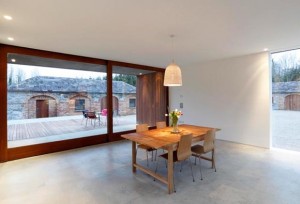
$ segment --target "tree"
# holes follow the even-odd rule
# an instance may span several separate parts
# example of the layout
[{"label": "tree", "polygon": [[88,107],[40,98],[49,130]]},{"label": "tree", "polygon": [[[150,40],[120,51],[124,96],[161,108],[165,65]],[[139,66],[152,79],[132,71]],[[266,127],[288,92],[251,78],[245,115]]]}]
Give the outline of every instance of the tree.
[{"label": "tree", "polygon": [[136,86],[136,83],[137,77],[133,75],[131,75],[117,74],[113,76],[113,80],[116,81],[122,81],[134,86]]},{"label": "tree", "polygon": [[295,51],[287,51],[289,52],[279,53],[281,55],[277,56],[275,55],[277,59],[276,60],[272,59],[272,82],[281,82],[296,81],[300,80],[300,63],[297,57],[297,52]]},{"label": "tree", "polygon": [[25,77],[25,74],[23,70],[21,69],[17,69],[16,79],[16,83],[18,84],[22,83],[20,82],[23,81]]},{"label": "tree", "polygon": [[12,85],[14,82],[14,70],[9,64],[8,69],[8,80],[7,83],[8,81],[8,86]]}]

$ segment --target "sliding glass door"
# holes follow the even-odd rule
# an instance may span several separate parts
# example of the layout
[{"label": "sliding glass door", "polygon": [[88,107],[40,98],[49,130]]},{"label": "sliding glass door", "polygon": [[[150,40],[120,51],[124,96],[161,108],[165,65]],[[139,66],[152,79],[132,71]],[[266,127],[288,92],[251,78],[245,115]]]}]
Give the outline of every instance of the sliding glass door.
[{"label": "sliding glass door", "polygon": [[119,140],[121,134],[135,131],[136,124],[146,123],[151,127],[155,127],[157,121],[164,121],[168,99],[167,88],[163,86],[164,69],[113,61],[77,56],[5,45],[0,45],[0,86],[4,88],[0,90],[0,112],[5,113],[1,115],[0,132],[0,162],[65,150]]},{"label": "sliding glass door", "polygon": [[[100,120],[101,106],[106,103],[107,88],[106,83],[106,66],[96,64],[46,58],[19,54],[9,53],[7,57],[7,133],[8,148],[66,140],[96,135],[106,135],[107,131],[106,122]],[[89,117],[88,112],[94,112],[95,118]]]},{"label": "sliding glass door", "polygon": [[299,49],[275,53],[272,54],[272,147],[277,148],[295,151],[300,151],[300,49]]}]

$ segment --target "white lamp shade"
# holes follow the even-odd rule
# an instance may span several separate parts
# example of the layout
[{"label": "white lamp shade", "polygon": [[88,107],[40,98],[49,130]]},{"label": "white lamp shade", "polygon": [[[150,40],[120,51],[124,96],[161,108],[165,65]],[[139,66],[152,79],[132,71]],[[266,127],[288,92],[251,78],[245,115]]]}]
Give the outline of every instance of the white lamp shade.
[{"label": "white lamp shade", "polygon": [[182,77],[180,67],[173,63],[169,64],[171,65],[168,65],[165,71],[164,80],[164,86],[182,86]]}]

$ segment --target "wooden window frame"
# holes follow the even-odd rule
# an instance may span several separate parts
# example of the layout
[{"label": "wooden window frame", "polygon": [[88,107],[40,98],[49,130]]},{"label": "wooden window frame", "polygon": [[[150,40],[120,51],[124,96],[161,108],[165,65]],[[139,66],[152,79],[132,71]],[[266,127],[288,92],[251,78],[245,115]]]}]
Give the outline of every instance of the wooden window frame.
[{"label": "wooden window frame", "polygon": [[[129,108],[136,108],[136,98],[129,98],[129,104]],[[131,102],[130,101],[133,100],[134,100],[134,106],[131,106]]]},{"label": "wooden window frame", "polygon": [[[83,110],[87,109],[85,107],[85,99],[75,99],[75,112],[85,111]],[[77,104],[79,101],[83,102],[83,108],[81,109],[76,108],[78,107],[78,104]],[[81,104],[80,105],[81,107]]]},{"label": "wooden window frame", "polygon": [[[134,132],[135,130],[113,133],[113,112],[112,95],[113,97],[112,88],[112,66],[120,66],[146,70],[151,70],[159,72],[164,72],[164,69],[155,67],[140,65],[129,63],[92,58],[60,53],[28,48],[23,47],[0,44],[0,111],[5,114],[0,115],[1,122],[0,125],[0,163],[13,160],[50,153],[93,145],[120,140],[122,139],[119,135],[127,133]],[[46,143],[25,146],[12,148],[8,148],[7,141],[7,68],[7,55],[10,53],[29,55],[39,57],[63,60],[104,65],[106,66],[107,74],[107,107],[108,111],[107,124],[107,134],[103,135],[90,136],[86,137]],[[166,107],[169,103],[168,99],[169,92],[167,87],[166,89],[166,98],[167,102]]]}]

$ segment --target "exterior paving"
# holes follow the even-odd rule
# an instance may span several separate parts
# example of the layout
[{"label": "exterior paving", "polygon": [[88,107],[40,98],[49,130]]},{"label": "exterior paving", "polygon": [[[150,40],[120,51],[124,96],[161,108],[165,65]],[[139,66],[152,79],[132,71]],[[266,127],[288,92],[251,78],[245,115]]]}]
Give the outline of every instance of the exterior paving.
[{"label": "exterior paving", "polygon": [[286,149],[288,150],[299,151],[300,153],[300,111],[289,111],[277,110],[273,110],[272,113],[272,120],[271,122],[272,126],[271,131],[272,129],[272,146],[278,148]]}]

